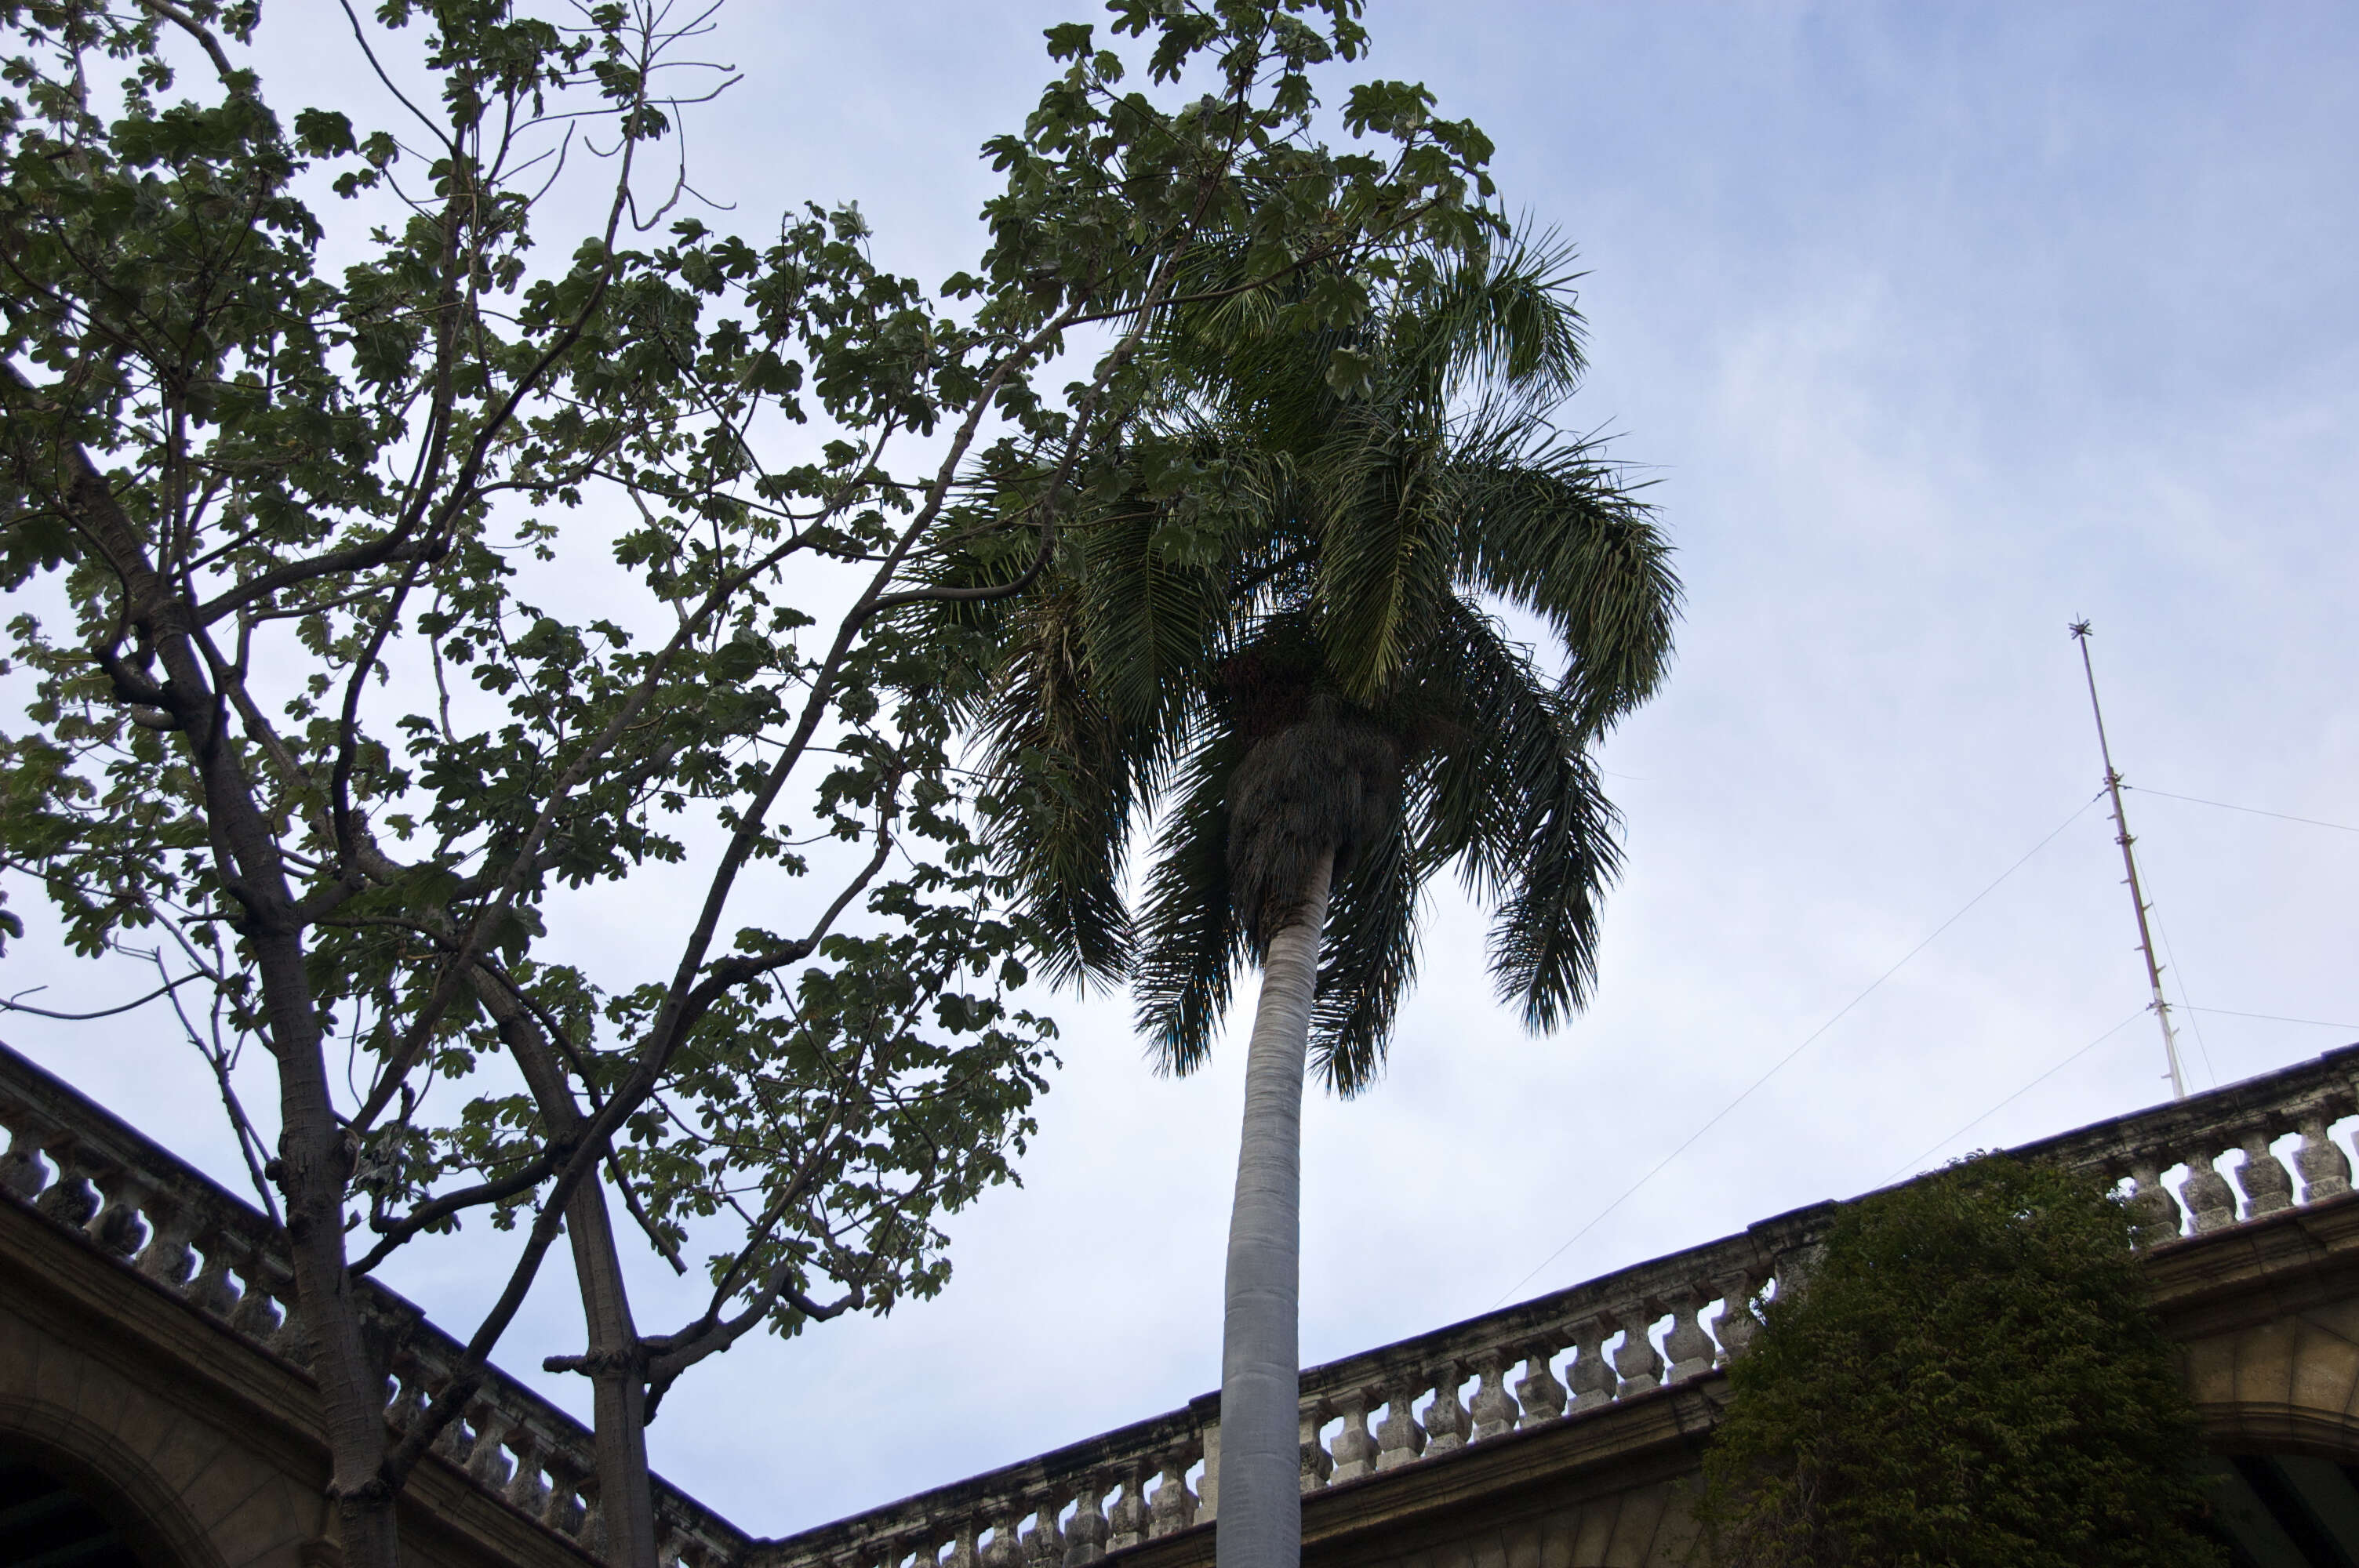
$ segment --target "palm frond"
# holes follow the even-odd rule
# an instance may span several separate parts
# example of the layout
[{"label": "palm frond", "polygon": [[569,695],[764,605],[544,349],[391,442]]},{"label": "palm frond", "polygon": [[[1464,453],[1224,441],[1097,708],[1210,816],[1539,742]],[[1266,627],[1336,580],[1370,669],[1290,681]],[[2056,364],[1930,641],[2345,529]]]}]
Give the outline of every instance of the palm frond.
[{"label": "palm frond", "polygon": [[987,834],[998,867],[1016,886],[1016,914],[1031,925],[1045,977],[1054,983],[1085,988],[1119,979],[1127,968],[1130,923],[1119,884],[1137,797],[1134,788],[1136,769],[1114,716],[1092,700],[1081,605],[1071,582],[1060,581],[1012,618],[1000,682],[984,710],[985,769],[995,786],[987,793]]},{"label": "palm frond", "polygon": [[1593,736],[1574,684],[1551,682],[1495,620],[1462,600],[1453,599],[1433,643],[1416,661],[1423,680],[1414,697],[1444,734],[1413,781],[1410,806],[1417,870],[1457,862],[1473,891],[1497,907],[1490,941],[1491,967],[1503,999],[1517,1003],[1527,1028],[1546,1033],[1583,1005],[1593,979],[1599,903],[1620,868],[1617,817],[1603,792],[1587,748]]},{"label": "palm frond", "polygon": [[1408,652],[1428,641],[1435,604],[1449,598],[1457,552],[1451,479],[1433,431],[1402,427],[1374,408],[1355,407],[1343,411],[1308,476],[1315,489],[1320,551],[1314,601],[1321,640],[1331,652],[1331,672],[1346,696],[1368,702],[1397,682]]},{"label": "palm frond", "polygon": [[1131,971],[1136,1025],[1160,1071],[1184,1076],[1201,1063],[1232,995],[1235,974],[1245,955],[1246,933],[1234,908],[1230,887],[1227,785],[1245,748],[1233,735],[1215,730],[1181,765],[1172,788],[1180,797],[1158,840],[1155,868],[1147,880]]},{"label": "palm frond", "polygon": [[[1585,1006],[1596,976],[1599,910],[1603,892],[1618,877],[1621,862],[1617,814],[1601,788],[1594,766],[1584,752],[1573,751],[1552,798],[1535,801],[1513,893],[1498,909],[1490,937],[1490,967],[1500,999],[1517,1006],[1527,1030],[1548,1033]],[[1584,719],[1567,709],[1560,720],[1568,738],[1584,734]]]},{"label": "palm frond", "polygon": [[1408,837],[1397,819],[1385,838],[1364,849],[1337,885],[1325,928],[1310,1044],[1312,1065],[1332,1092],[1348,1098],[1372,1085],[1381,1072],[1400,1002],[1414,979],[1417,956],[1416,918],[1423,880],[1409,862]]},{"label": "palm frond", "polygon": [[1541,417],[1576,389],[1586,370],[1584,347],[1586,326],[1572,298],[1571,285],[1579,276],[1574,248],[1552,231],[1534,235],[1517,228],[1481,255],[1441,258],[1430,284],[1409,294],[1389,319],[1395,329],[1391,357],[1417,391],[1417,402],[1440,410],[1470,394],[1487,402],[1511,423]]},{"label": "palm frond", "polygon": [[1567,647],[1583,722],[1601,730],[1650,697],[1668,670],[1680,593],[1668,543],[1655,523],[1653,511],[1589,443],[1575,439],[1504,437],[1495,449],[1456,453],[1467,520],[1459,535],[1459,571],[1471,587],[1502,597],[1543,617]]},{"label": "palm frond", "polygon": [[1069,531],[1084,581],[1080,593],[1092,701],[1134,735],[1167,738],[1181,726],[1180,717],[1229,640],[1231,600],[1219,561],[1190,556],[1174,540],[1167,510],[1148,498],[1135,496],[1076,524]]},{"label": "palm frond", "polygon": [[1436,730],[1430,757],[1414,777],[1412,806],[1420,864],[1429,868],[1455,862],[1471,892],[1488,902],[1505,897],[1521,874],[1537,803],[1558,799],[1580,754],[1580,738],[1561,726],[1555,686],[1493,616],[1455,597],[1443,610],[1435,636],[1419,658],[1419,683],[1414,694],[1423,722]]},{"label": "palm frond", "polygon": [[[1005,649],[986,715],[992,758],[1021,780],[993,834],[1060,979],[1131,980],[1138,1026],[1164,1070],[1186,1073],[1204,1058],[1244,963],[1256,952],[1306,864],[1341,849],[1313,1018],[1315,1060],[1337,1093],[1354,1094],[1376,1076],[1416,961],[1416,916],[1425,881],[1452,862],[1495,913],[1489,967],[1530,1028],[1550,1030],[1584,1004],[1595,978],[1599,901],[1620,866],[1615,818],[1586,752],[1605,728],[1653,692],[1668,667],[1680,588],[1651,508],[1594,441],[1557,433],[1548,415],[1585,372],[1572,250],[1553,237],[1504,233],[1490,249],[1411,257],[1368,287],[1374,312],[1342,327],[1316,305],[1332,276],[1214,298],[1260,264],[1245,236],[1215,236],[1183,261],[1179,292],[1205,301],[1165,315],[1144,351],[1157,362],[1157,395],[1088,486],[1033,601],[974,633]],[[1486,596],[1534,611],[1562,643],[1569,666],[1554,678],[1482,606]],[[1121,897],[1134,822],[1163,816],[1136,912]]]}]

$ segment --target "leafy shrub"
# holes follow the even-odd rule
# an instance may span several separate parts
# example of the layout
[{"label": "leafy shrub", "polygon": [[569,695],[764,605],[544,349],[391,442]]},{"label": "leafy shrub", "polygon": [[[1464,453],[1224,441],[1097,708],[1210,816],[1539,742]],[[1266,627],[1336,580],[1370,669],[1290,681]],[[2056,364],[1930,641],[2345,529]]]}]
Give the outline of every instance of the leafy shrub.
[{"label": "leafy shrub", "polygon": [[1988,1155],[1854,1205],[1840,1217],[1805,1285],[1767,1303],[1762,1333],[1732,1368],[1733,1403],[1708,1454],[1702,1515],[1722,1568],[2189,1568],[2224,1561],[2195,1527],[2202,1498],[2192,1468],[2201,1446],[2194,1418],[2131,1250],[2132,1218],[2089,1179]]}]

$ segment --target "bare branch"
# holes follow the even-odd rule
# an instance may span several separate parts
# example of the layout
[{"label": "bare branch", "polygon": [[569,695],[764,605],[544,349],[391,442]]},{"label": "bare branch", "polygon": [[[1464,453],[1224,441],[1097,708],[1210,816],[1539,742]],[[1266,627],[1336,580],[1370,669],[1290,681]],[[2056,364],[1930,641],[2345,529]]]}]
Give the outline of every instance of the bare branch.
[{"label": "bare branch", "polygon": [[6,999],[0,999],[0,1009],[58,1021],[86,1022],[113,1016],[130,1011],[173,992],[178,987],[206,977],[195,973],[174,979],[131,1001],[114,1007],[88,1012],[70,1012],[47,1010],[23,1002],[17,999],[48,988],[36,987]]}]

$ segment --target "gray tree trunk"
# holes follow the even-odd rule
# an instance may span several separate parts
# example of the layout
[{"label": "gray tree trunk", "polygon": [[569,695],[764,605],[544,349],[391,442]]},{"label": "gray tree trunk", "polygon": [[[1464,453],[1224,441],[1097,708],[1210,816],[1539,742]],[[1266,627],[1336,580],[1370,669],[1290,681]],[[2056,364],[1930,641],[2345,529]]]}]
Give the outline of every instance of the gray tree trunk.
[{"label": "gray tree trunk", "polygon": [[1300,1560],[1299,1292],[1300,1126],[1308,1038],[1332,869],[1332,858],[1315,871],[1297,919],[1271,936],[1248,1051],[1243,1132],[1227,1254],[1215,1543],[1218,1568],[1298,1568]]},{"label": "gray tree trunk", "polygon": [[599,1368],[593,1374],[593,1406],[601,1540],[597,1546],[613,1568],[656,1568],[658,1562],[645,1433],[645,1376],[637,1360],[638,1340],[630,1310],[603,1187],[594,1173],[577,1187],[565,1210],[584,1311],[588,1352]]},{"label": "gray tree trunk", "polygon": [[[566,1217],[585,1320],[586,1351],[592,1368],[595,1456],[600,1539],[592,1546],[613,1568],[658,1568],[645,1431],[645,1375],[639,1360],[640,1348],[603,1187],[594,1172],[576,1187],[567,1204]],[[494,1018],[553,1137],[575,1138],[585,1120],[539,1027],[506,990],[478,971],[474,989]]]},{"label": "gray tree trunk", "polygon": [[[192,608],[148,560],[147,544],[87,454],[77,445],[62,453],[70,476],[69,513],[125,586],[124,622],[152,641],[166,676],[155,697],[177,720],[203,792],[205,817],[213,829],[217,870],[245,908],[234,926],[255,954],[280,1090],[279,1174],[299,1318],[321,1400],[331,1467],[327,1496],[334,1509],[343,1562],[353,1568],[399,1568],[395,1496],[383,1473],[387,1446],[385,1377],[367,1352],[344,1245],[344,1206],[353,1160],[332,1098],[320,1017],[306,962],[305,926],[273,831],[227,730],[227,708],[194,642]],[[0,370],[21,389],[24,378]]]}]

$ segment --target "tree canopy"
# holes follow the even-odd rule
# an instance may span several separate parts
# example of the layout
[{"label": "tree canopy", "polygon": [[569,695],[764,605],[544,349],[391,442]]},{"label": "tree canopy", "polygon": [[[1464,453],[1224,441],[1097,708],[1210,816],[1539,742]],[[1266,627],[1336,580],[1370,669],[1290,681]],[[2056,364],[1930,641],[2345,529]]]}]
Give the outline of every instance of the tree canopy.
[{"label": "tree canopy", "polygon": [[[987,709],[995,765],[1011,780],[996,845],[1061,977],[1133,984],[1142,1030],[1165,1065],[1185,1072],[1203,1057],[1242,964],[1282,921],[1309,860],[1340,850],[1311,1049],[1330,1084],[1347,1094],[1373,1080],[1415,965],[1416,914],[1425,884],[1447,868],[1495,908],[1492,964],[1501,994],[1538,1030],[1579,1009],[1593,974],[1597,899],[1619,865],[1614,818],[1589,753],[1612,723],[1651,695],[1669,664],[1679,591],[1669,548],[1636,484],[1597,443],[1549,422],[1583,370],[1569,250],[1506,233],[1481,248],[1428,252],[1370,285],[1371,308],[1351,324],[1309,329],[1267,297],[1178,312],[1154,346],[1173,368],[1149,426],[1134,442],[1131,479],[1068,531],[1043,589],[1009,608],[1008,664]],[[1152,815],[1161,827],[1135,905],[1123,891],[1136,832]],[[1502,611],[1531,614],[1559,644],[1538,652],[1508,631]],[[1174,473],[1211,479],[1170,498]]]},{"label": "tree canopy", "polygon": [[[1364,52],[1358,0],[1116,0],[1106,23],[1050,28],[1051,76],[1027,121],[984,148],[1002,179],[976,263],[933,287],[878,267],[855,204],[807,204],[750,235],[698,209],[678,129],[729,77],[696,58],[706,18],[643,0],[540,10],[499,0],[388,0],[354,22],[353,68],[381,74],[383,124],[254,71],[258,6],[222,0],[0,0],[0,579],[13,595],[7,671],[26,718],[0,741],[0,847],[15,894],[38,885],[75,950],[148,964],[219,1075],[264,1202],[284,1215],[328,1428],[346,1559],[390,1568],[392,1496],[472,1392],[555,1239],[571,1237],[600,1400],[602,1515],[616,1557],[652,1561],[606,1454],[686,1367],[765,1323],[782,1332],[940,1287],[942,1216],[1010,1174],[1047,1063],[1048,1022],[1016,1003],[1030,932],[980,850],[950,724],[990,661],[985,631],[955,611],[1028,591],[1074,515],[1128,476],[1164,372],[1138,351],[1174,308],[1260,297],[1298,330],[1347,329],[1387,279],[1495,234],[1485,139],[1411,83],[1356,81],[1338,104],[1343,152],[1316,135],[1313,76]],[[351,1278],[478,1216],[519,1231],[509,1278],[418,1421],[387,1433],[384,1350],[361,1330]],[[711,1308],[673,1331],[641,1333],[623,1307],[607,1197],[663,1257],[706,1249]],[[591,970],[553,930],[591,897],[624,900],[636,927],[628,961]],[[269,1076],[276,1117],[242,1114],[238,1064]],[[592,218],[569,232],[549,192],[585,195]],[[1166,492],[1184,503],[1210,481],[1180,472]]]},{"label": "tree canopy", "polygon": [[2132,1217],[2090,1179],[1990,1154],[1861,1201],[1843,1213],[1799,1290],[1767,1303],[1764,1329],[1731,1368],[1732,1402],[1707,1454],[1705,1518],[1717,1535],[1713,1561],[1729,1568],[2187,1568],[2225,1561],[2199,1532],[2198,1430],[2169,1346],[2155,1325],[2132,1249]]}]

